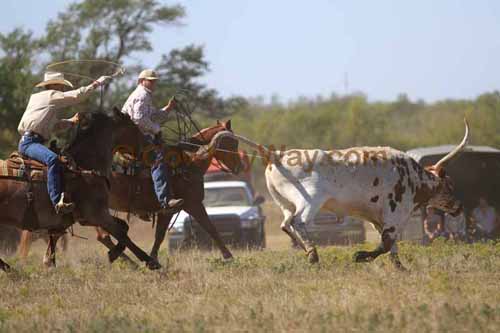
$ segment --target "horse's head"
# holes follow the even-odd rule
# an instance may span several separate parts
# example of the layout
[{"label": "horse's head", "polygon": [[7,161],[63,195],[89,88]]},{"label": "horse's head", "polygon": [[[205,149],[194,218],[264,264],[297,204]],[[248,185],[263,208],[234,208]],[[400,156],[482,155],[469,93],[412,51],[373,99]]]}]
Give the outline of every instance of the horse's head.
[{"label": "horse's head", "polygon": [[238,150],[238,140],[231,136],[233,132],[231,126],[231,120],[224,122],[217,121],[216,125],[203,129],[192,137],[191,142],[203,145],[208,145],[208,150],[213,151],[213,155],[211,155],[221,166],[226,168],[235,174],[239,173],[242,167],[242,162]]}]

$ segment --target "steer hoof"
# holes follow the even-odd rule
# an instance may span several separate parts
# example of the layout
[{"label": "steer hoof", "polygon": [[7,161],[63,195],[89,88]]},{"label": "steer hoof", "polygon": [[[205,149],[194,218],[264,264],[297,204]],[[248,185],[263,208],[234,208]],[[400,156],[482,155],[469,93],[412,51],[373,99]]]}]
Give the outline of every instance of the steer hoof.
[{"label": "steer hoof", "polygon": [[162,267],[159,263],[158,261],[153,259],[154,260],[151,260],[146,263],[146,267],[151,270],[156,270],[161,268]]},{"label": "steer hoof", "polygon": [[359,251],[354,254],[353,259],[355,262],[360,263],[365,262],[369,262],[373,260],[373,258],[370,252],[364,251]]},{"label": "steer hoof", "polygon": [[309,251],[307,255],[309,263],[311,264],[315,264],[319,262],[319,258],[316,247],[315,249],[314,247],[313,249]]},{"label": "steer hoof", "polygon": [[393,264],[396,269],[402,272],[406,272],[408,271],[403,265],[399,259],[397,255],[391,255],[390,257]]}]

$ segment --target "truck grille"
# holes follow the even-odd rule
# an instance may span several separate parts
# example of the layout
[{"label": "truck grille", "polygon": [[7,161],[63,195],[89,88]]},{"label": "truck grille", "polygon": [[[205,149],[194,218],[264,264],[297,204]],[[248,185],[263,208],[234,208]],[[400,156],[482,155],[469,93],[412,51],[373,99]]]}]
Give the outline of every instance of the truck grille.
[{"label": "truck grille", "polygon": [[[219,233],[221,237],[226,244],[238,243],[241,239],[241,227],[240,218],[236,215],[214,215],[210,216],[210,220],[215,227]],[[193,219],[191,225],[191,229],[192,235],[196,243],[200,245],[214,245],[212,239],[204,229]]]}]

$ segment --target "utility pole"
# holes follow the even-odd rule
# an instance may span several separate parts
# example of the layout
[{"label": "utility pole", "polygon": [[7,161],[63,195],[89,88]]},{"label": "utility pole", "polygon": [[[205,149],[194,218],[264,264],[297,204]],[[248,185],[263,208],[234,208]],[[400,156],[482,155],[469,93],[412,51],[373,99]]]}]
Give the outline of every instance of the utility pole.
[{"label": "utility pole", "polygon": [[344,83],[345,95],[347,96],[349,93],[349,87],[348,72],[345,72],[344,75]]}]

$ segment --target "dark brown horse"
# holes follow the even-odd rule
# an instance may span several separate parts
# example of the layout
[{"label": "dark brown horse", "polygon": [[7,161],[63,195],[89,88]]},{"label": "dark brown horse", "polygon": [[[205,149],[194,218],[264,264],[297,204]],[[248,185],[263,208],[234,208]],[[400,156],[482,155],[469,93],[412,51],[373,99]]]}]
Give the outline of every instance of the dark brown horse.
[{"label": "dark brown horse", "polygon": [[[138,137],[139,132],[136,126],[127,116],[115,111],[112,116],[107,116],[101,113],[89,113],[83,114],[85,126],[80,126],[75,142],[67,151],[79,167],[76,171],[66,173],[65,180],[65,192],[69,194],[76,205],[75,214],[62,216],[56,215],[48,196],[45,181],[28,182],[18,179],[0,178],[0,224],[10,225],[22,229],[48,230],[51,235],[49,240],[48,253],[55,254],[56,243],[59,236],[63,231],[76,222],[81,224],[99,227],[108,232],[118,240],[119,244],[108,253],[111,262],[121,253],[122,248],[127,247],[136,255],[139,260],[146,262],[147,266],[152,269],[159,268],[157,261],[149,256],[131,241],[127,234],[128,226],[124,221],[110,215],[108,210],[109,204],[109,177],[111,172],[112,156],[113,147],[121,143],[118,139],[123,137],[123,133],[134,133],[133,137]],[[6,270],[10,267],[0,259],[0,269]],[[26,197],[32,192],[34,199],[30,205]],[[55,258],[53,254],[48,264],[55,265]]]},{"label": "dark brown horse", "polygon": [[[193,147],[198,150],[195,154],[190,154],[179,148],[168,148],[165,154],[167,163],[172,174],[170,178],[173,192],[176,197],[184,199],[183,209],[199,223],[213,239],[225,259],[232,258],[232,254],[226,246],[209,218],[203,203],[204,195],[203,176],[207,170],[213,157],[217,161],[228,171],[238,173],[242,166],[241,158],[238,153],[238,141],[231,136],[231,121],[219,122],[214,126],[202,130],[193,136],[184,147]],[[111,182],[110,208],[119,211],[143,215],[157,212],[160,208],[153,189],[152,180],[149,171],[140,176],[129,176],[117,173],[112,173]],[[159,212],[155,235],[155,240],[150,256],[157,259],[159,249],[165,237],[173,213],[163,214]],[[114,246],[108,234],[98,228],[98,240],[108,247]]]},{"label": "dark brown horse", "polygon": [[[207,170],[213,158],[228,171],[238,173],[242,165],[238,150],[238,141],[226,134],[232,133],[231,122],[226,122],[219,122],[214,126],[202,130],[194,135],[187,143],[183,143],[183,149],[174,147],[168,147],[165,155],[171,174],[172,189],[176,197],[183,198],[185,203],[183,209],[195,218],[198,223],[211,235],[225,259],[232,258],[232,254],[226,246],[210,220],[202,202],[204,197],[203,176]],[[112,172],[111,177],[110,208],[118,211],[142,215],[150,215],[158,212],[160,207],[153,189],[152,179],[148,168],[138,175],[126,175],[122,173]],[[147,160],[147,151],[152,147],[146,147],[143,140],[132,135],[127,131],[122,131],[122,136],[119,140],[120,146],[115,146],[115,150],[123,149],[137,158],[142,155],[141,161]],[[155,241],[151,253],[152,258],[157,259],[159,249],[164,239],[173,214],[158,213],[158,217],[155,235]],[[101,228],[97,228],[97,240],[110,249],[116,248],[108,232]],[[20,245],[26,254],[29,247],[29,237],[23,237]],[[185,148],[198,151],[192,154],[184,152]],[[126,255],[122,254],[123,259],[129,259]],[[53,253],[46,253],[50,257]]]}]

